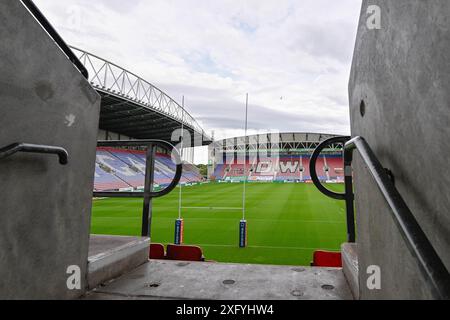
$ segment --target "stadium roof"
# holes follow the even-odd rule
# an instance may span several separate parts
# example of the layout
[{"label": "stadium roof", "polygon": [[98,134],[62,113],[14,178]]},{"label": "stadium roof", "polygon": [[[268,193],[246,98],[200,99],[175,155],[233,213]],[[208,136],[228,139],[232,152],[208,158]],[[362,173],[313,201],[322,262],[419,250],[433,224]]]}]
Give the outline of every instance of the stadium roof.
[{"label": "stadium roof", "polygon": [[184,122],[184,128],[191,134],[192,145],[207,145],[211,143],[211,139],[192,116],[180,105],[161,90],[145,80],[131,72],[124,69],[117,65],[97,56],[75,47],[71,47],[89,73],[89,80],[91,84],[101,96],[100,129],[117,133],[136,139],[159,139],[172,142],[172,134],[176,129],[180,129]]},{"label": "stadium roof", "polygon": [[[253,135],[229,138],[217,141],[210,145],[211,148],[227,152],[244,150],[248,150],[271,149],[275,148],[280,149],[315,149],[321,142],[330,138],[340,136],[339,135],[319,133],[299,132],[278,132],[274,133],[268,133]],[[339,149],[338,145],[330,147],[334,149]]]}]

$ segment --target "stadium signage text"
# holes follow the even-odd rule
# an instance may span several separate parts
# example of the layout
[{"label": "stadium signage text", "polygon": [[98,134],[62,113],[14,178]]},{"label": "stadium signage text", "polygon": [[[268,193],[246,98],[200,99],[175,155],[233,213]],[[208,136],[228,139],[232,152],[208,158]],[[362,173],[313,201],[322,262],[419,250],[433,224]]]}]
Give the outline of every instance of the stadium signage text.
[{"label": "stadium signage text", "polygon": [[221,305],[220,308],[214,309],[210,307],[191,307],[184,304],[183,306],[177,307],[176,315],[195,315],[202,316],[206,319],[210,314],[231,315],[264,315],[268,314],[273,315],[274,313],[273,305]]},{"label": "stadium signage text", "polygon": [[182,307],[178,307],[177,310],[176,314],[179,315],[201,315],[205,318],[207,318],[210,312],[211,308],[212,307],[191,307],[184,304]]}]

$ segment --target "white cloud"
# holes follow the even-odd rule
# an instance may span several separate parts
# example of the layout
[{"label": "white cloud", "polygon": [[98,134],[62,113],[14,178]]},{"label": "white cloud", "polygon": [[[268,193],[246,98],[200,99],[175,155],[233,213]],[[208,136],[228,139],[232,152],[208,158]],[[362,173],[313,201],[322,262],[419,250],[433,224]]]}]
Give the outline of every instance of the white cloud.
[{"label": "white cloud", "polygon": [[297,0],[271,1],[253,0],[249,1],[163,0],[134,0],[130,1],[108,0],[35,0],[37,4],[68,42],[114,62],[134,72],[162,89],[179,102],[185,94],[188,109],[202,124],[207,131],[215,130],[218,139],[238,130],[242,123],[245,93],[249,91],[252,107],[250,130],[270,128],[286,131],[317,131],[346,134],[349,130],[347,87],[361,0]]}]

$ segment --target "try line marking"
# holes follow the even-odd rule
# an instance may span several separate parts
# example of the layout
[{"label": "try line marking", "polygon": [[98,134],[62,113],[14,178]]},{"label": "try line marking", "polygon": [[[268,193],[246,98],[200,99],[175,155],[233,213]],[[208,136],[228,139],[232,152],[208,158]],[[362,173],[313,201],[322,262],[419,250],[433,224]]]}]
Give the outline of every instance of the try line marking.
[{"label": "try line marking", "polygon": [[191,209],[208,210],[242,210],[242,208],[236,207],[182,207],[182,209]]}]

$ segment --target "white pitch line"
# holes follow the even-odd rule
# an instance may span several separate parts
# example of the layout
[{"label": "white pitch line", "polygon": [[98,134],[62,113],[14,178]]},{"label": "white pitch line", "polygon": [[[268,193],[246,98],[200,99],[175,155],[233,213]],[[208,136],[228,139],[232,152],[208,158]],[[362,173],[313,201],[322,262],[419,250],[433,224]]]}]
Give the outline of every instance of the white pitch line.
[{"label": "white pitch line", "polygon": [[[257,219],[250,218],[249,221],[252,222],[267,222],[272,221],[270,222],[291,223],[316,223],[321,224],[319,223],[330,224],[342,224],[346,223],[345,221],[323,220],[307,220],[277,219]],[[198,220],[202,221],[215,220],[221,220],[228,221],[232,218],[209,218],[203,217],[205,218],[195,217],[186,217],[183,219],[191,221]],[[96,217],[95,219],[99,220],[106,219],[110,220],[111,219],[136,220],[142,219],[140,217],[131,217],[115,216],[113,217]],[[153,219],[160,220],[172,220],[174,217],[153,217]]]},{"label": "white pitch line", "polygon": [[182,209],[191,209],[208,210],[242,210],[242,208],[236,207],[182,207]]}]

